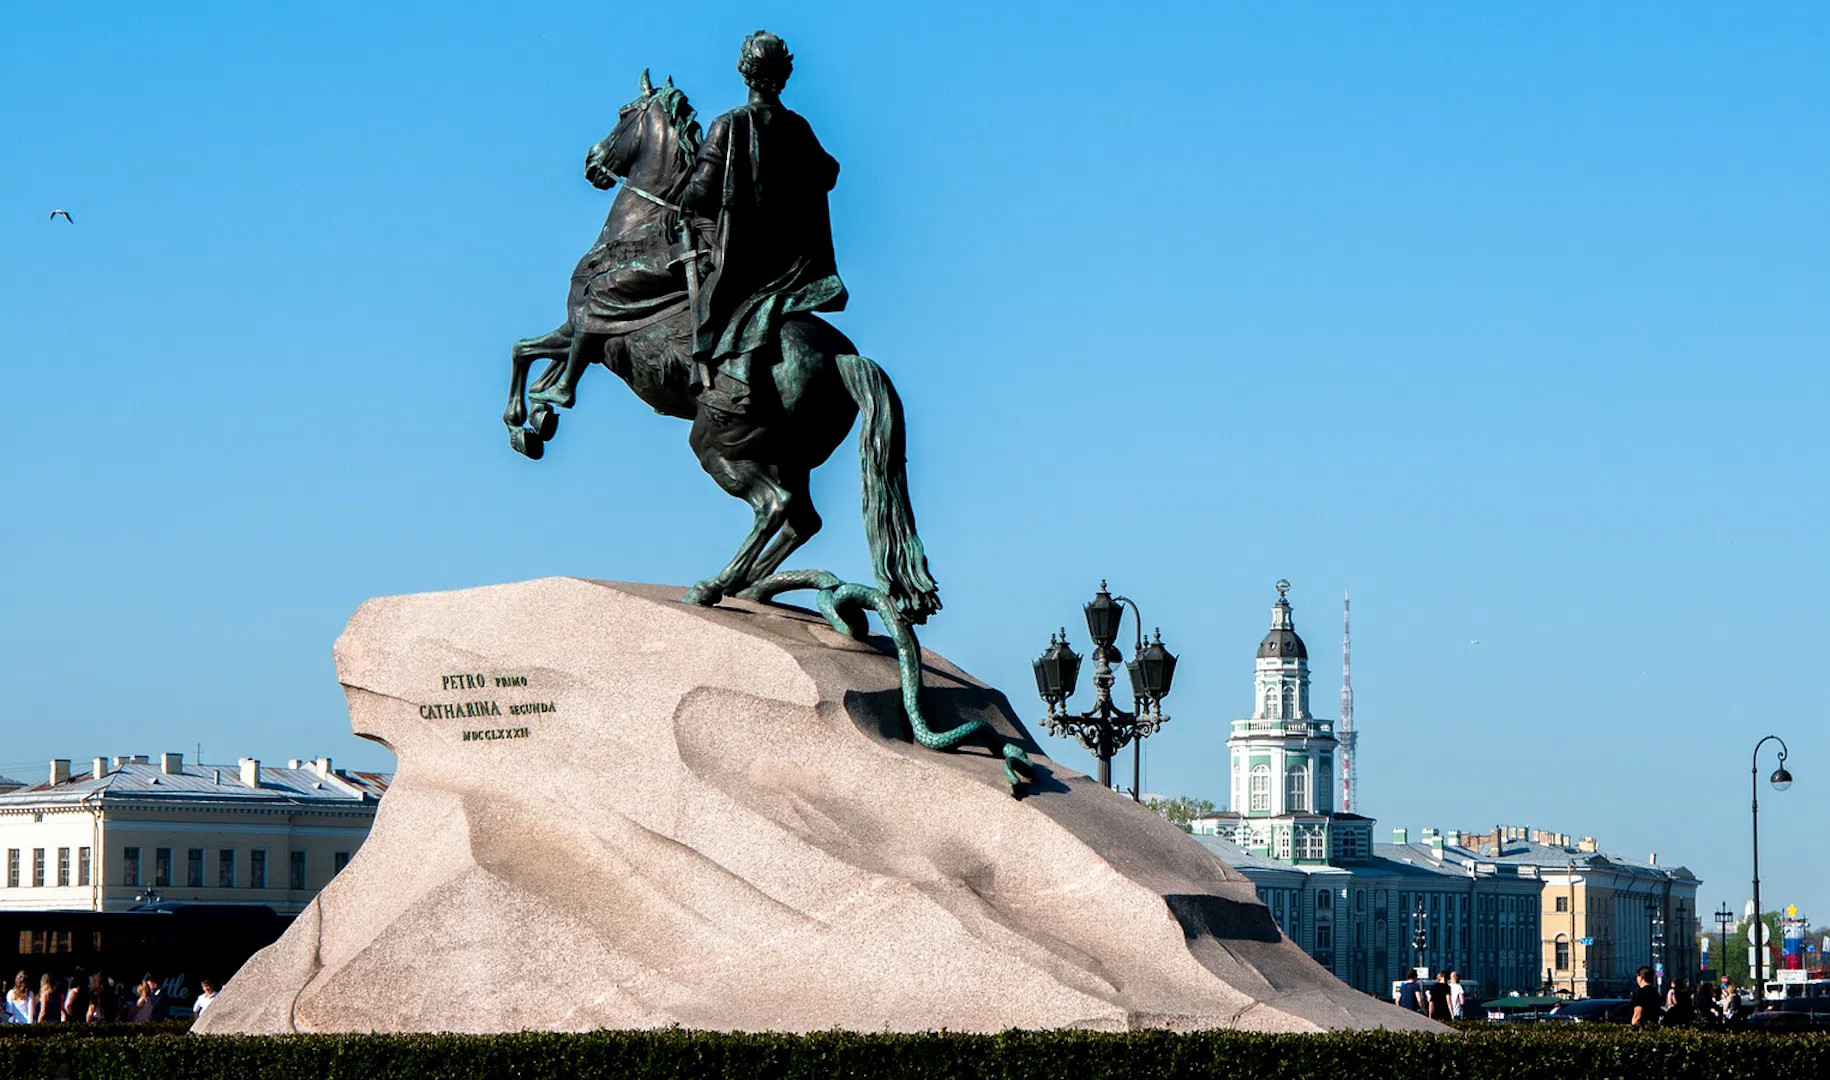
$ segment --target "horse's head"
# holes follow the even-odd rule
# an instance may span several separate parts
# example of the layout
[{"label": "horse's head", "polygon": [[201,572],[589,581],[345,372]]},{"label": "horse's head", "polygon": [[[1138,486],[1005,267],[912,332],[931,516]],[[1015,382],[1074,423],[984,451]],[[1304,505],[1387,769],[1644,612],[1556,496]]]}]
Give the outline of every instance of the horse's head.
[{"label": "horse's head", "polygon": [[587,151],[585,177],[597,188],[609,189],[619,177],[626,177],[657,193],[673,193],[683,184],[699,149],[700,130],[695,113],[683,91],[674,87],[671,78],[659,89],[652,84],[646,68],[639,79],[640,95],[620,109],[618,123],[611,133]]}]

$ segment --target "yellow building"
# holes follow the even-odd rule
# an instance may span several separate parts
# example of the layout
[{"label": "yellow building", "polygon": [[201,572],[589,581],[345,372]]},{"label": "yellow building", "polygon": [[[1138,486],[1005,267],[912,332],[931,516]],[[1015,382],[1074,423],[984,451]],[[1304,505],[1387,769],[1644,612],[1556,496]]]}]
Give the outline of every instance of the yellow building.
[{"label": "yellow building", "polygon": [[121,910],[152,902],[263,904],[281,913],[298,913],[351,858],[366,837],[390,774],[335,770],[329,757],[272,768],[246,757],[233,766],[186,764],[178,753],[166,753],[155,763],[145,756],[94,758],[90,770],[73,774],[69,759],[52,760],[47,781],[0,793],[0,909]]},{"label": "yellow building", "polygon": [[1542,965],[1548,987],[1579,997],[1628,996],[1634,986],[1634,974],[1641,965],[1662,968],[1662,978],[1693,981],[1699,972],[1697,891],[1700,881],[1687,868],[1660,866],[1656,853],[1643,862],[1600,851],[1594,837],[1580,838],[1519,826],[1498,826],[1490,832],[1449,832],[1448,842],[1516,865],[1536,867],[1541,882]]}]

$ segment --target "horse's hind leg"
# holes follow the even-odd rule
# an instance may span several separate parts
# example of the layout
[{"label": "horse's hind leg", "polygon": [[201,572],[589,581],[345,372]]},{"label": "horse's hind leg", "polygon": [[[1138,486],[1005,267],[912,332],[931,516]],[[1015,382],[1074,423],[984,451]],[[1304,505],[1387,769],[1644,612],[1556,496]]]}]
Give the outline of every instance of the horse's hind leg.
[{"label": "horse's hind leg", "polygon": [[693,584],[682,599],[689,603],[711,606],[725,595],[742,589],[756,579],[755,568],[767,545],[782,529],[788,515],[789,498],[787,490],[771,476],[768,467],[752,462],[731,462],[721,457],[702,455],[702,464],[723,489],[749,503],[754,511],[752,528],[733,558],[717,575]]},{"label": "horse's hind leg", "polygon": [[528,373],[533,362],[539,359],[557,360],[567,355],[571,347],[572,335],[568,324],[541,336],[516,342],[511,351],[511,383],[507,408],[503,415],[504,423],[512,429],[518,429],[526,422],[528,415],[526,402]]},{"label": "horse's hind leg", "polygon": [[804,470],[792,475],[785,475],[780,479],[786,499],[784,524],[755,563],[745,581],[740,583],[745,589],[775,573],[791,554],[820,531],[823,523],[812,502],[808,486],[808,473]]}]

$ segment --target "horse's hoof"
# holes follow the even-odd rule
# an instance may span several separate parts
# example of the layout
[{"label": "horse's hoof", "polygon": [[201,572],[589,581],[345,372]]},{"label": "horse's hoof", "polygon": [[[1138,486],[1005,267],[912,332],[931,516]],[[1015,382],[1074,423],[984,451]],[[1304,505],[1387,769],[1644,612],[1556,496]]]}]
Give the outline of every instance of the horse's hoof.
[{"label": "horse's hoof", "polygon": [[709,607],[716,605],[723,596],[724,592],[722,587],[710,581],[705,581],[694,584],[687,589],[682,598],[683,603]]},{"label": "horse's hoof", "polygon": [[530,415],[528,426],[541,440],[551,440],[557,431],[558,415],[552,407],[543,403],[535,406]]},{"label": "horse's hoof", "polygon": [[540,460],[544,453],[544,441],[539,434],[521,427],[516,427],[510,431],[510,445],[517,452],[531,460]]}]

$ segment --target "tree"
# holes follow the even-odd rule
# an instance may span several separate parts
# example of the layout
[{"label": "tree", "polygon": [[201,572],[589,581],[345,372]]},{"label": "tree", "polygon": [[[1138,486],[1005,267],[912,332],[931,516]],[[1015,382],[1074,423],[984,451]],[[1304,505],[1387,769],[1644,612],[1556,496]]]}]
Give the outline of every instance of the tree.
[{"label": "tree", "polygon": [[[1751,964],[1748,958],[1751,941],[1751,920],[1745,919],[1730,933],[1721,963],[1711,960],[1718,970],[1731,976],[1740,984],[1746,985],[1751,977]],[[1783,962],[1781,958],[1782,934],[1781,929],[1782,911],[1769,911],[1764,914],[1763,921],[1767,924],[1770,948],[1767,961],[1763,961],[1765,978],[1772,982],[1775,966]],[[1807,943],[1813,940],[1807,937]]]},{"label": "tree", "polygon": [[1151,797],[1143,800],[1145,806],[1179,827],[1185,832],[1192,832],[1192,822],[1195,818],[1215,812],[1216,807],[1210,800],[1178,796],[1171,798]]}]

